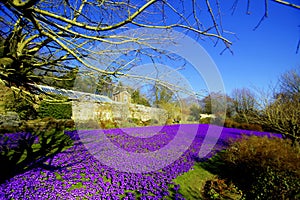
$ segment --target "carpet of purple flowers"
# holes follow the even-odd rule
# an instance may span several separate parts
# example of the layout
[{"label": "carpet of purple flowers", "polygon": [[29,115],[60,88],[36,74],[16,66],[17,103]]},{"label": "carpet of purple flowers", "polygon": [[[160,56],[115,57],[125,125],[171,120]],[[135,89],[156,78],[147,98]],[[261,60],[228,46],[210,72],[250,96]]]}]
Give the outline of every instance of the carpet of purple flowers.
[{"label": "carpet of purple flowers", "polygon": [[[116,145],[129,152],[133,152],[137,153],[154,151],[160,149],[170,142],[174,138],[175,134],[180,134],[178,130],[179,126],[187,133],[192,129],[198,129],[197,133],[188,149],[175,161],[159,170],[146,173],[133,173],[121,171],[106,165],[95,158],[81,141],[77,131],[66,132],[74,141],[74,145],[70,148],[58,154],[53,158],[46,161],[45,165],[51,166],[47,168],[41,166],[17,175],[0,185],[0,199],[103,199],[185,199],[178,191],[181,186],[176,184],[172,181],[179,175],[190,170],[196,160],[199,159],[198,154],[204,138],[210,125],[203,125],[191,124],[189,125],[173,125],[161,127],[147,127],[122,129],[115,129],[98,131],[96,130],[88,130],[89,134],[104,134]],[[249,135],[253,134],[261,136],[266,135],[270,136],[270,133],[240,130],[231,128],[223,128],[219,139],[212,152],[205,157],[209,157],[217,151],[225,147],[229,138],[233,138],[241,137],[241,134]],[[135,137],[139,134],[143,135],[147,133],[151,135],[147,137]],[[15,137],[14,141],[18,141],[18,136],[13,134],[10,137]],[[0,137],[0,145],[4,145],[3,137]],[[132,134],[125,134],[130,131]]]}]

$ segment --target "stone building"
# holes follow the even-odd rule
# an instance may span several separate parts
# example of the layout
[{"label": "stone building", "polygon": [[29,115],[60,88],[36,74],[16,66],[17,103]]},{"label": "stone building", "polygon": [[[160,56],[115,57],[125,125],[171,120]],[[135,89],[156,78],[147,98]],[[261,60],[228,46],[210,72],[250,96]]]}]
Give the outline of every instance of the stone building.
[{"label": "stone building", "polygon": [[114,121],[126,121],[130,120],[135,119],[145,122],[151,120],[157,121],[157,124],[165,124],[168,116],[166,111],[162,109],[149,107],[142,105],[135,104],[131,104],[131,97],[130,93],[124,90],[114,93],[112,99],[106,96],[76,91],[68,90],[56,89],[52,87],[39,85],[39,88],[43,91],[47,93],[53,93],[63,95],[69,98],[72,102],[72,118],[77,124],[83,122],[92,120],[93,121],[105,121],[109,120]]},{"label": "stone building", "polygon": [[129,103],[130,105],[131,101],[131,95],[126,91],[119,91],[115,93],[114,93],[112,98],[113,100],[113,101],[125,103]]}]

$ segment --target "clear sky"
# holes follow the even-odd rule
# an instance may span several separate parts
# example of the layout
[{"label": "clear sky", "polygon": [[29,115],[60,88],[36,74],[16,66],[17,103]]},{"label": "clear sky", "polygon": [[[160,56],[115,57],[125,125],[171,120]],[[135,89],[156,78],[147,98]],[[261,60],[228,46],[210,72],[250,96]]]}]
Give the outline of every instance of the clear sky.
[{"label": "clear sky", "polygon": [[[246,14],[247,5],[247,1],[239,0],[238,5],[234,13],[232,14],[232,6],[235,0],[220,1],[223,30],[235,33],[234,35],[224,33],[224,36],[230,40],[233,44],[231,48],[233,55],[229,50],[220,55],[224,48],[224,44],[220,41],[216,47],[214,45],[208,37],[203,40],[198,40],[199,44],[205,49],[215,63],[219,71],[224,83],[226,93],[230,95],[233,89],[246,87],[252,89],[256,88],[261,89],[267,88],[271,84],[275,84],[280,76],[280,75],[289,70],[295,68],[300,68],[300,48],[298,53],[296,53],[298,43],[300,39],[300,10],[269,1],[268,16],[254,32],[253,30],[264,15],[264,1],[251,1],[250,11],[250,15]],[[179,72],[187,76],[193,89],[201,94],[203,90],[207,90],[203,81],[195,73],[192,69],[190,72]],[[176,82],[175,75],[166,76],[162,78],[169,80],[172,83]],[[113,58],[109,56],[108,62],[100,65],[106,69]],[[176,22],[177,18],[173,15],[168,15],[168,20]],[[192,44],[187,50],[191,54],[196,54]],[[205,15],[201,20],[205,22],[211,19]],[[146,71],[140,70],[139,74],[145,75]],[[145,63],[152,63],[152,61],[146,58]],[[206,12],[205,7],[198,11]],[[185,1],[188,5],[190,5],[191,1]],[[139,84],[135,83],[131,85],[137,86]],[[173,63],[166,63],[171,66]],[[151,69],[155,72],[158,69]],[[104,48],[102,45],[98,48]],[[130,61],[129,55],[126,55]],[[104,59],[99,59],[103,62]],[[165,40],[161,42],[164,44]]]},{"label": "clear sky", "polygon": [[[269,0],[268,18],[265,19],[255,31],[253,30],[257,25],[265,13],[264,1],[251,1],[250,9],[251,15],[246,14],[247,5],[247,1],[240,0],[234,13],[232,14],[232,6],[235,0],[229,0],[227,1],[220,1],[222,18],[222,24],[224,31],[224,37],[228,38],[232,43],[231,49],[233,54],[228,50],[219,55],[224,49],[224,45],[220,40],[216,47],[209,38],[199,39],[197,41],[207,52],[215,63],[223,80],[226,94],[231,95],[233,89],[238,88],[261,89],[267,89],[271,84],[275,85],[282,74],[291,69],[300,68],[300,50],[296,53],[298,43],[300,39],[300,10],[273,2]],[[207,84],[207,80],[205,85],[205,78],[198,74],[197,71],[188,69],[187,71],[179,71],[189,82],[194,91],[201,94],[205,95],[208,93],[202,91],[208,91]],[[184,47],[189,53],[199,57],[201,53],[196,51],[196,46],[192,45],[188,47]],[[174,74],[170,77],[164,75],[166,79],[172,83],[176,81]],[[211,19],[204,14],[200,22],[206,22]],[[170,14],[168,20],[176,22],[177,17]],[[204,8],[198,11],[207,12]],[[234,33],[229,35],[226,31]],[[168,63],[171,67],[174,63]],[[188,36],[194,36],[192,33]],[[216,18],[218,13],[215,13]],[[204,64],[203,67],[208,67]]]},{"label": "clear sky", "polygon": [[263,6],[263,1],[259,4],[253,0],[251,7],[251,15],[246,15],[246,6],[243,1],[239,1],[238,8],[232,16],[229,10],[223,10],[223,29],[236,33],[237,39],[230,40],[233,42],[232,48],[234,55],[227,51],[221,55],[220,54],[224,46],[220,45],[214,48],[208,40],[199,42],[210,55],[216,64],[222,76],[227,94],[231,93],[232,89],[245,87],[252,88],[256,87],[261,88],[265,88],[271,83],[275,84],[281,74],[292,68],[300,68],[300,49],[296,55],[297,44],[300,37],[300,10],[271,2],[269,4],[269,17],[264,20],[257,30],[253,31],[253,28],[257,25],[264,13]]}]

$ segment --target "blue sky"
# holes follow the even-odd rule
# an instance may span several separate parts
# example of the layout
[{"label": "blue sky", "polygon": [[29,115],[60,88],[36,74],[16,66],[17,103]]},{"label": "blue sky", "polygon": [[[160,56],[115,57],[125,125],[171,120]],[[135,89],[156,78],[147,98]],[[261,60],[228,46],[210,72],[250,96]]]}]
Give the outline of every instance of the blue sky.
[{"label": "blue sky", "polygon": [[233,55],[228,51],[220,55],[223,48],[220,44],[215,48],[208,40],[200,42],[216,64],[222,76],[227,94],[230,94],[233,89],[245,87],[252,88],[265,88],[271,83],[275,84],[281,74],[292,68],[300,68],[300,52],[296,53],[297,44],[300,37],[300,10],[284,6],[271,2],[269,4],[269,15],[255,31],[252,30],[257,24],[264,13],[263,6],[263,1],[259,4],[253,1],[251,7],[252,15],[246,15],[246,5],[240,0],[240,4],[235,13],[231,16],[230,12],[225,10],[223,17],[223,27],[224,29],[235,33],[238,39],[232,39],[233,45],[232,44]]},{"label": "blue sky", "polygon": [[[282,74],[291,69],[300,68],[300,49],[297,55],[296,53],[298,41],[300,40],[300,10],[269,1],[268,16],[255,31],[253,30],[257,25],[264,14],[264,1],[251,1],[250,11],[250,15],[246,14],[247,5],[247,1],[239,1],[238,6],[232,16],[232,8],[233,0],[225,1],[221,1],[222,23],[224,31],[234,32],[234,35],[224,32],[224,37],[228,38],[232,43],[231,50],[234,52],[226,51],[221,55],[220,54],[224,49],[224,45],[220,40],[216,47],[209,38],[199,39],[197,41],[207,52],[216,65],[223,80],[226,94],[231,95],[233,89],[240,88],[247,88],[255,90],[266,89],[272,84],[275,85]],[[207,95],[208,88],[205,82],[205,77],[200,76],[191,65],[185,70],[178,72],[185,77],[194,91],[203,95]],[[183,47],[188,51],[190,55],[202,54],[197,51],[195,46],[192,45],[188,47]],[[200,20],[205,23],[210,25],[209,18],[206,13]],[[169,15],[167,19],[176,23],[178,16],[173,15]],[[172,83],[176,81],[175,75],[170,77],[163,77]],[[167,65],[171,66],[175,63],[171,62]],[[188,36],[196,36],[189,33]],[[204,6],[202,12],[206,11]],[[204,65],[200,67],[209,67]],[[215,13],[216,18],[218,13]],[[190,1],[187,5],[189,7]]]},{"label": "blue sky", "polygon": [[[224,30],[235,33],[235,35],[224,34],[233,44],[231,48],[233,55],[229,51],[225,51],[221,56],[220,53],[224,50],[224,45],[220,41],[216,48],[209,38],[202,40],[198,40],[199,44],[205,49],[215,63],[219,71],[224,83],[226,93],[230,95],[233,89],[246,87],[251,89],[256,88],[267,88],[271,83],[275,84],[280,76],[282,74],[288,70],[300,67],[300,52],[296,55],[297,44],[300,38],[300,10],[269,1],[269,17],[265,19],[257,29],[253,31],[254,27],[258,24],[261,18],[264,14],[264,1],[251,1],[251,5],[250,9],[251,15],[246,15],[247,1],[240,0],[237,8],[233,16],[231,8],[234,0],[220,1],[223,26]],[[192,70],[188,72],[181,72],[188,77],[193,88],[197,92],[201,92],[206,89],[203,80],[199,80],[199,75],[195,74],[195,71]],[[178,18],[173,15],[168,16],[168,20],[172,21],[176,23]],[[207,15],[200,19],[205,22],[210,19]],[[176,81],[173,76],[168,80]],[[145,63],[153,63],[146,59]],[[194,55],[193,47],[190,48]],[[105,69],[107,64],[102,64]],[[140,74],[146,73],[143,70]],[[203,12],[207,11],[203,7]],[[112,58],[108,58],[110,63]],[[173,63],[166,63],[172,65]]]}]

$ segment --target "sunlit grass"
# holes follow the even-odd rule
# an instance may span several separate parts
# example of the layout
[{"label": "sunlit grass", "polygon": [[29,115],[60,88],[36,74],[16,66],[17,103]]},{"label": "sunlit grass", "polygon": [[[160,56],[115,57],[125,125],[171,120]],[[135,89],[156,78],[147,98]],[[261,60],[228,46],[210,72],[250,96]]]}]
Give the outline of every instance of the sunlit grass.
[{"label": "sunlit grass", "polygon": [[185,199],[202,199],[201,193],[204,185],[206,181],[211,179],[216,176],[215,175],[207,171],[201,167],[199,163],[196,163],[191,170],[179,176],[175,179],[174,180],[175,183],[180,185],[180,188],[179,192],[183,195]]}]

